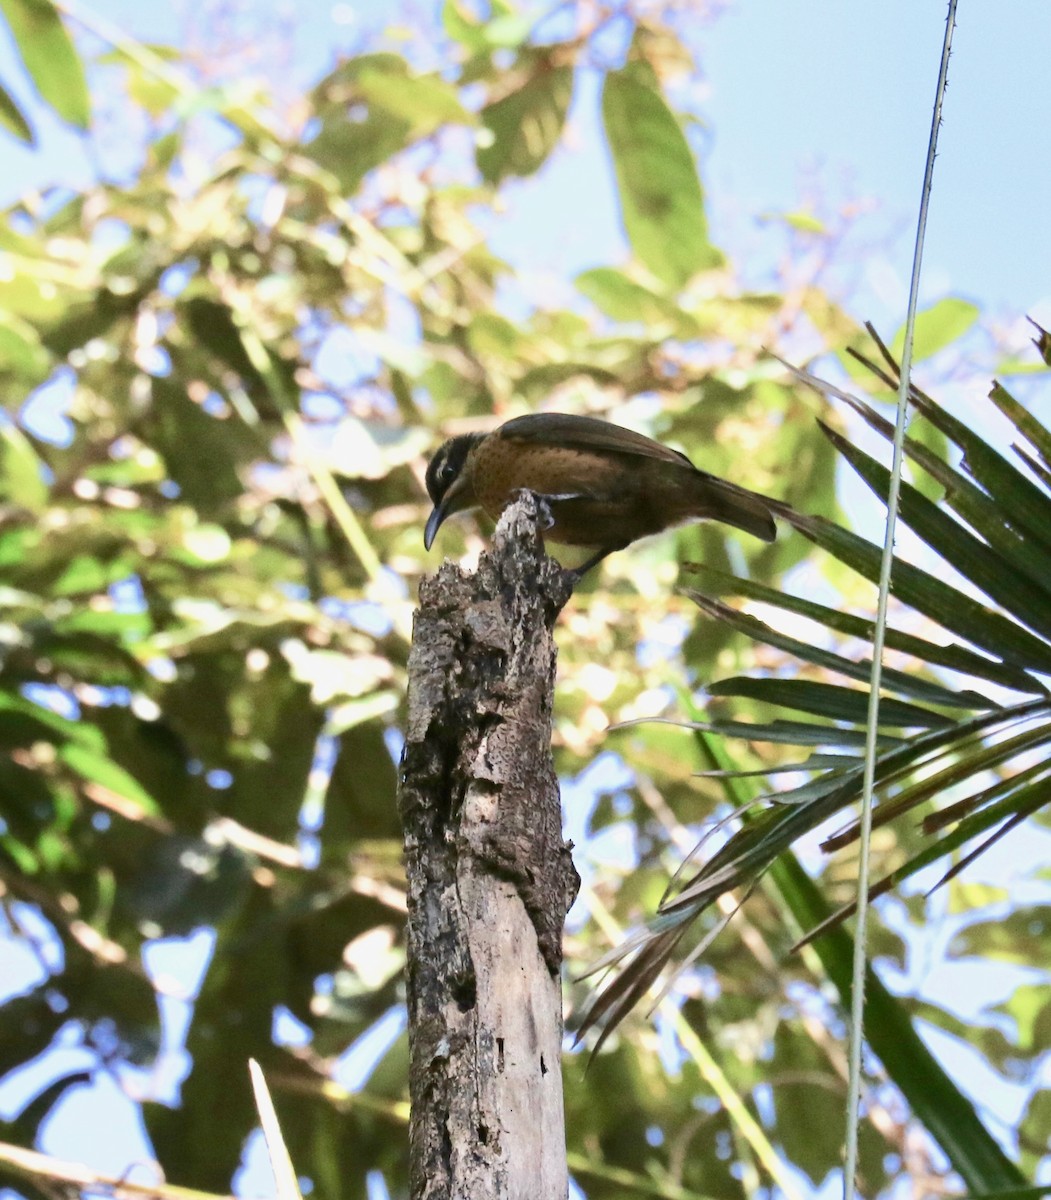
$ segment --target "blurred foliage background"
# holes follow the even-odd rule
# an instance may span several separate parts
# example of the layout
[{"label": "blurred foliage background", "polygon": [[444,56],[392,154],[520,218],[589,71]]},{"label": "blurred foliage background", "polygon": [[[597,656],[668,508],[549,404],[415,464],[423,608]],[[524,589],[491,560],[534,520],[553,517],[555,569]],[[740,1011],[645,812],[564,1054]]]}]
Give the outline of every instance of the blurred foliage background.
[{"label": "blurred foliage background", "polygon": [[[448,0],[413,35],[363,46],[303,95],[266,95],[237,58],[137,43],[51,0],[1,0],[0,9],[41,102],[75,127],[136,141],[129,177],[22,197],[0,223],[0,899],[13,986],[1,986],[0,1077],[22,1088],[3,1141],[29,1147],[76,1092],[110,1087],[138,1110],[168,1180],[222,1193],[246,1160],[256,1122],[245,1061],[263,1063],[295,1166],[320,1196],[405,1195],[406,1050],[400,1017],[404,897],[394,796],[413,601],[419,575],[437,564],[422,552],[423,466],[439,438],[542,407],[610,416],[681,447],[699,464],[808,513],[836,517],[836,451],[815,417],[852,429],[847,412],[790,377],[772,355],[840,362],[867,338],[821,280],[836,237],[813,215],[784,220],[791,265],[776,288],[754,292],[710,238],[682,82],[693,74],[698,7],[673,3],[563,4],[539,19],[498,0],[486,12]],[[710,748],[670,724],[617,725],[644,717],[770,717],[771,695],[707,701],[711,680],[795,670],[791,647],[759,644],[676,589],[696,582],[690,562],[770,588],[783,580],[842,614],[871,612],[873,587],[786,527],[771,547],[713,528],[683,530],[613,557],[580,590],[561,621],[555,749],[585,888],[570,921],[566,972],[574,978],[656,910],[669,879],[704,827],[742,799],[705,767],[768,769],[793,758],[777,745],[712,764]],[[686,973],[654,1019],[630,1015],[585,1071],[581,1052],[566,1056],[568,1141],[575,1184],[586,1197],[804,1195],[838,1178],[846,1065],[835,971],[824,951],[790,952],[807,920],[771,874]],[[1051,1106],[1040,1082],[1047,1045],[1046,891],[1032,862],[1018,896],[970,874],[928,900],[919,889],[889,900],[871,947],[894,990],[878,993],[889,1041],[912,1046],[912,1016],[964,1047],[978,1074],[1028,1086],[1013,1129],[1004,1129],[954,1089],[937,1064],[873,1056],[861,1149],[865,1192],[1011,1185],[1045,1164]],[[566,115],[583,71],[602,75],[600,119],[630,256],[576,276],[557,303],[526,302],[490,242],[515,182],[539,172],[570,135]],[[916,958],[946,951],[949,929],[959,956],[1026,967],[995,1012],[961,1011],[918,995]],[[800,894],[843,903],[855,868],[850,849],[828,860],[809,841],[789,866]],[[921,354],[932,354],[975,323],[974,307],[950,298],[926,314]],[[975,1124],[970,1163],[937,1135],[938,1114],[959,1103]],[[916,853],[915,829],[881,828],[876,850],[885,867]],[[442,553],[477,555],[486,531],[467,521],[442,528]],[[33,140],[32,117],[3,89],[0,117],[7,138]],[[2,1176],[26,1196],[47,1190],[9,1165]],[[949,444],[932,421],[917,435],[942,455]],[[593,985],[566,980],[578,1009]],[[588,220],[566,196],[566,226]]]}]

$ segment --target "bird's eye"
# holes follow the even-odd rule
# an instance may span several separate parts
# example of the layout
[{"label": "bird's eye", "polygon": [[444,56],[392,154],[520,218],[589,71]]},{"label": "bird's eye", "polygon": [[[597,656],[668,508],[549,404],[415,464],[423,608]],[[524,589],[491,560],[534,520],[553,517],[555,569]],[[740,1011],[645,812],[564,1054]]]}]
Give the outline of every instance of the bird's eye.
[{"label": "bird's eye", "polygon": [[455,475],[455,471],[452,463],[448,459],[440,465],[437,473],[439,482],[443,484],[447,484],[451,482]]}]

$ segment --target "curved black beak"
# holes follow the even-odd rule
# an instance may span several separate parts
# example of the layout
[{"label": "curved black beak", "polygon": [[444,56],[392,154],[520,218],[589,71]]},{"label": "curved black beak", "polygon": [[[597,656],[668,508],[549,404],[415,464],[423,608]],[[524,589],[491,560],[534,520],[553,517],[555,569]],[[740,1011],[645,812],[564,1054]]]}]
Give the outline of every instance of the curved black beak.
[{"label": "curved black beak", "polygon": [[424,541],[425,549],[429,551],[432,545],[438,530],[448,514],[446,501],[444,497],[433,509],[426,524],[424,534]]}]

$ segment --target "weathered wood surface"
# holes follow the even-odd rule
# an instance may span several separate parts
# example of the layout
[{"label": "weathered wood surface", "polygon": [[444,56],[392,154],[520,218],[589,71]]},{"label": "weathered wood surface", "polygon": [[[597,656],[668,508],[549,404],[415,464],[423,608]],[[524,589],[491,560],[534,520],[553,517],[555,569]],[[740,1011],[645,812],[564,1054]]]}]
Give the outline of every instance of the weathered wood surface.
[{"label": "weathered wood surface", "polygon": [[421,587],[409,665],[409,710],[399,801],[405,834],[409,897],[408,952],[412,1200],[565,1200],[568,1191],[561,1068],[562,1015],[560,975],[563,922],[579,882],[562,834],[559,794],[551,756],[551,718],[556,659],[552,627],[571,592],[571,577],[544,555],[536,529],[535,501],[527,495],[506,511],[475,575],[447,563]]}]

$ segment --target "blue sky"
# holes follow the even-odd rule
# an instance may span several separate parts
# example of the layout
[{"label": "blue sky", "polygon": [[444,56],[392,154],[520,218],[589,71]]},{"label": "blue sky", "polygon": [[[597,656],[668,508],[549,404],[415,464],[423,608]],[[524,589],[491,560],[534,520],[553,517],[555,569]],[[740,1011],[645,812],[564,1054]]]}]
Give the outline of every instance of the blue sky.
[{"label": "blue sky", "polygon": [[[931,0],[885,0],[878,4],[832,4],[818,0],[742,0],[715,26],[706,65],[711,75],[710,113],[715,135],[710,177],[712,192],[748,214],[791,202],[801,172],[814,165],[876,200],[889,221],[904,230],[889,263],[906,281],[946,7]],[[1051,174],[1047,124],[1051,111],[1051,14],[1043,0],[1006,0],[998,5],[965,0],[960,4],[936,172],[925,268],[929,280],[994,308],[1025,312],[1051,301],[1051,230],[1047,229]]]}]

